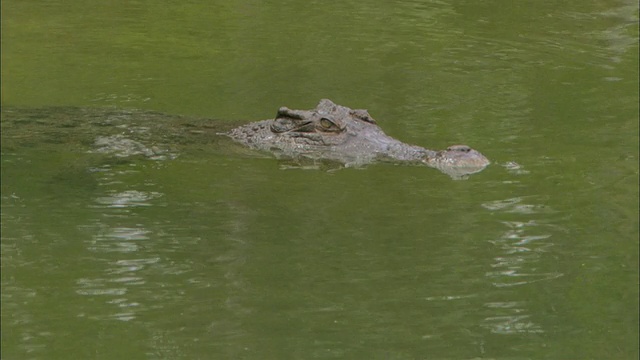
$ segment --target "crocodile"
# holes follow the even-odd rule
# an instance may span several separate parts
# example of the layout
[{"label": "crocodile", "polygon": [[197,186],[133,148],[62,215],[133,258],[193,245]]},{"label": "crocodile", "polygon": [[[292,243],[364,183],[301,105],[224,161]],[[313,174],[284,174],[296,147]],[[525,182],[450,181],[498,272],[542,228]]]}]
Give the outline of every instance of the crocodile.
[{"label": "crocodile", "polygon": [[[466,145],[454,145],[438,152],[418,146],[405,144],[385,134],[366,110],[353,110],[324,99],[313,110],[297,110],[281,107],[274,119],[240,124],[203,118],[194,118],[135,109],[55,107],[35,108],[2,108],[2,151],[12,151],[23,146],[64,144],[66,148],[80,151],[87,146],[92,146],[87,152],[99,156],[104,155],[106,162],[110,156],[120,161],[141,156],[153,160],[175,159],[182,153],[197,149],[214,153],[220,151],[247,154],[243,149],[258,150],[273,154],[278,158],[294,160],[295,166],[305,165],[310,159],[316,167],[318,163],[334,167],[357,167],[376,162],[388,162],[418,164],[436,168],[454,178],[463,178],[467,175],[483,170],[489,163],[486,157]],[[231,147],[216,134],[230,137],[239,147]]]},{"label": "crocodile", "polygon": [[314,110],[294,110],[283,106],[278,110],[275,118],[254,122],[235,128],[223,134],[230,137],[235,141],[252,149],[270,152],[279,158],[326,160],[337,162],[347,167],[356,167],[376,162],[388,162],[422,164],[439,170],[455,178],[482,171],[490,162],[484,155],[466,145],[454,145],[438,151],[404,143],[385,134],[368,112],[363,109],[353,109],[339,105],[327,99],[322,99]]}]

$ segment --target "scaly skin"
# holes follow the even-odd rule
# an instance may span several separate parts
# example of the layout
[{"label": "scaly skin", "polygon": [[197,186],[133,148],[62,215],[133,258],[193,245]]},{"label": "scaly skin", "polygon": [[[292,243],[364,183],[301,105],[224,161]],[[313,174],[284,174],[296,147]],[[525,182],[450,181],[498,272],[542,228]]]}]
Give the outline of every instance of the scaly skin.
[{"label": "scaly skin", "polygon": [[324,159],[338,162],[348,166],[357,166],[379,161],[386,161],[425,164],[430,167],[436,168],[454,177],[459,177],[464,175],[481,171],[489,164],[489,160],[477,151],[465,145],[455,145],[441,151],[435,151],[403,143],[387,135],[377,126],[375,121],[366,110],[355,110],[335,104],[329,100],[323,99],[314,110],[293,110],[283,107],[279,109],[275,119],[255,122],[236,128],[227,133],[232,139],[253,149],[272,152],[278,157]]}]

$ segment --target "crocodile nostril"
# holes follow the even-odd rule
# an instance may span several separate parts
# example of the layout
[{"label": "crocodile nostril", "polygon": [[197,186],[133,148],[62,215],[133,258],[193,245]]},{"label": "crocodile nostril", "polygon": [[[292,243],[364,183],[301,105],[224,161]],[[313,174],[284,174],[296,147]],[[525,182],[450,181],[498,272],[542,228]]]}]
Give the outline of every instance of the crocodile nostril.
[{"label": "crocodile nostril", "polygon": [[470,152],[472,150],[469,146],[465,145],[452,145],[454,146],[450,146],[446,149],[449,151],[454,151],[466,153]]}]

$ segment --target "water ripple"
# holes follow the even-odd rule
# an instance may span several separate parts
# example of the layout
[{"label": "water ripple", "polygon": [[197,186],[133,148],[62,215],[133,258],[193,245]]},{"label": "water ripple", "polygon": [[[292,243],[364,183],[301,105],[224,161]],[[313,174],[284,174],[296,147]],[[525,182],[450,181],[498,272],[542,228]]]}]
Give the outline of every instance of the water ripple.
[{"label": "water ripple", "polygon": [[502,211],[510,213],[531,214],[545,212],[549,212],[550,210],[547,206],[540,204],[529,204],[523,203],[526,199],[522,197],[515,197],[507,199],[491,201],[482,204],[482,207],[489,210],[496,211]]},{"label": "water ripple", "polygon": [[160,197],[164,194],[157,192],[148,192],[133,190],[130,190],[112,194],[111,196],[101,197],[95,200],[100,204],[108,207],[115,208],[137,207],[144,206],[151,206],[150,200],[152,200]]}]

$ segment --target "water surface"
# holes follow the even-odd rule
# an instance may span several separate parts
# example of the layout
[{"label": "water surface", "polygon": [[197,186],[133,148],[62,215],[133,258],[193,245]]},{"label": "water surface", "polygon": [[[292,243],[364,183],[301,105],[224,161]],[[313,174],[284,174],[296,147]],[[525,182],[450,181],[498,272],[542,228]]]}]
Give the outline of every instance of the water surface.
[{"label": "water surface", "polygon": [[[340,2],[149,2],[145,1],[97,3],[42,1],[2,3],[2,105],[4,109],[91,109],[55,126],[37,117],[5,132],[8,118],[3,112],[2,171],[2,357],[8,359],[128,358],[133,359],[288,359],[333,358],[360,359],[638,359],[638,4],[627,1],[505,3],[460,1]],[[435,149],[463,142],[486,154],[494,164],[466,180],[455,181],[431,168],[378,164],[359,169],[300,169],[267,156],[228,149],[216,137],[152,135],[146,140],[170,146],[156,158],[95,153],[94,141],[107,129],[78,130],[94,109],[144,109],[187,118],[209,118],[222,125],[272,117],[280,106],[302,109],[313,108],[322,97],[353,108],[367,108],[387,133],[403,141]]]}]

